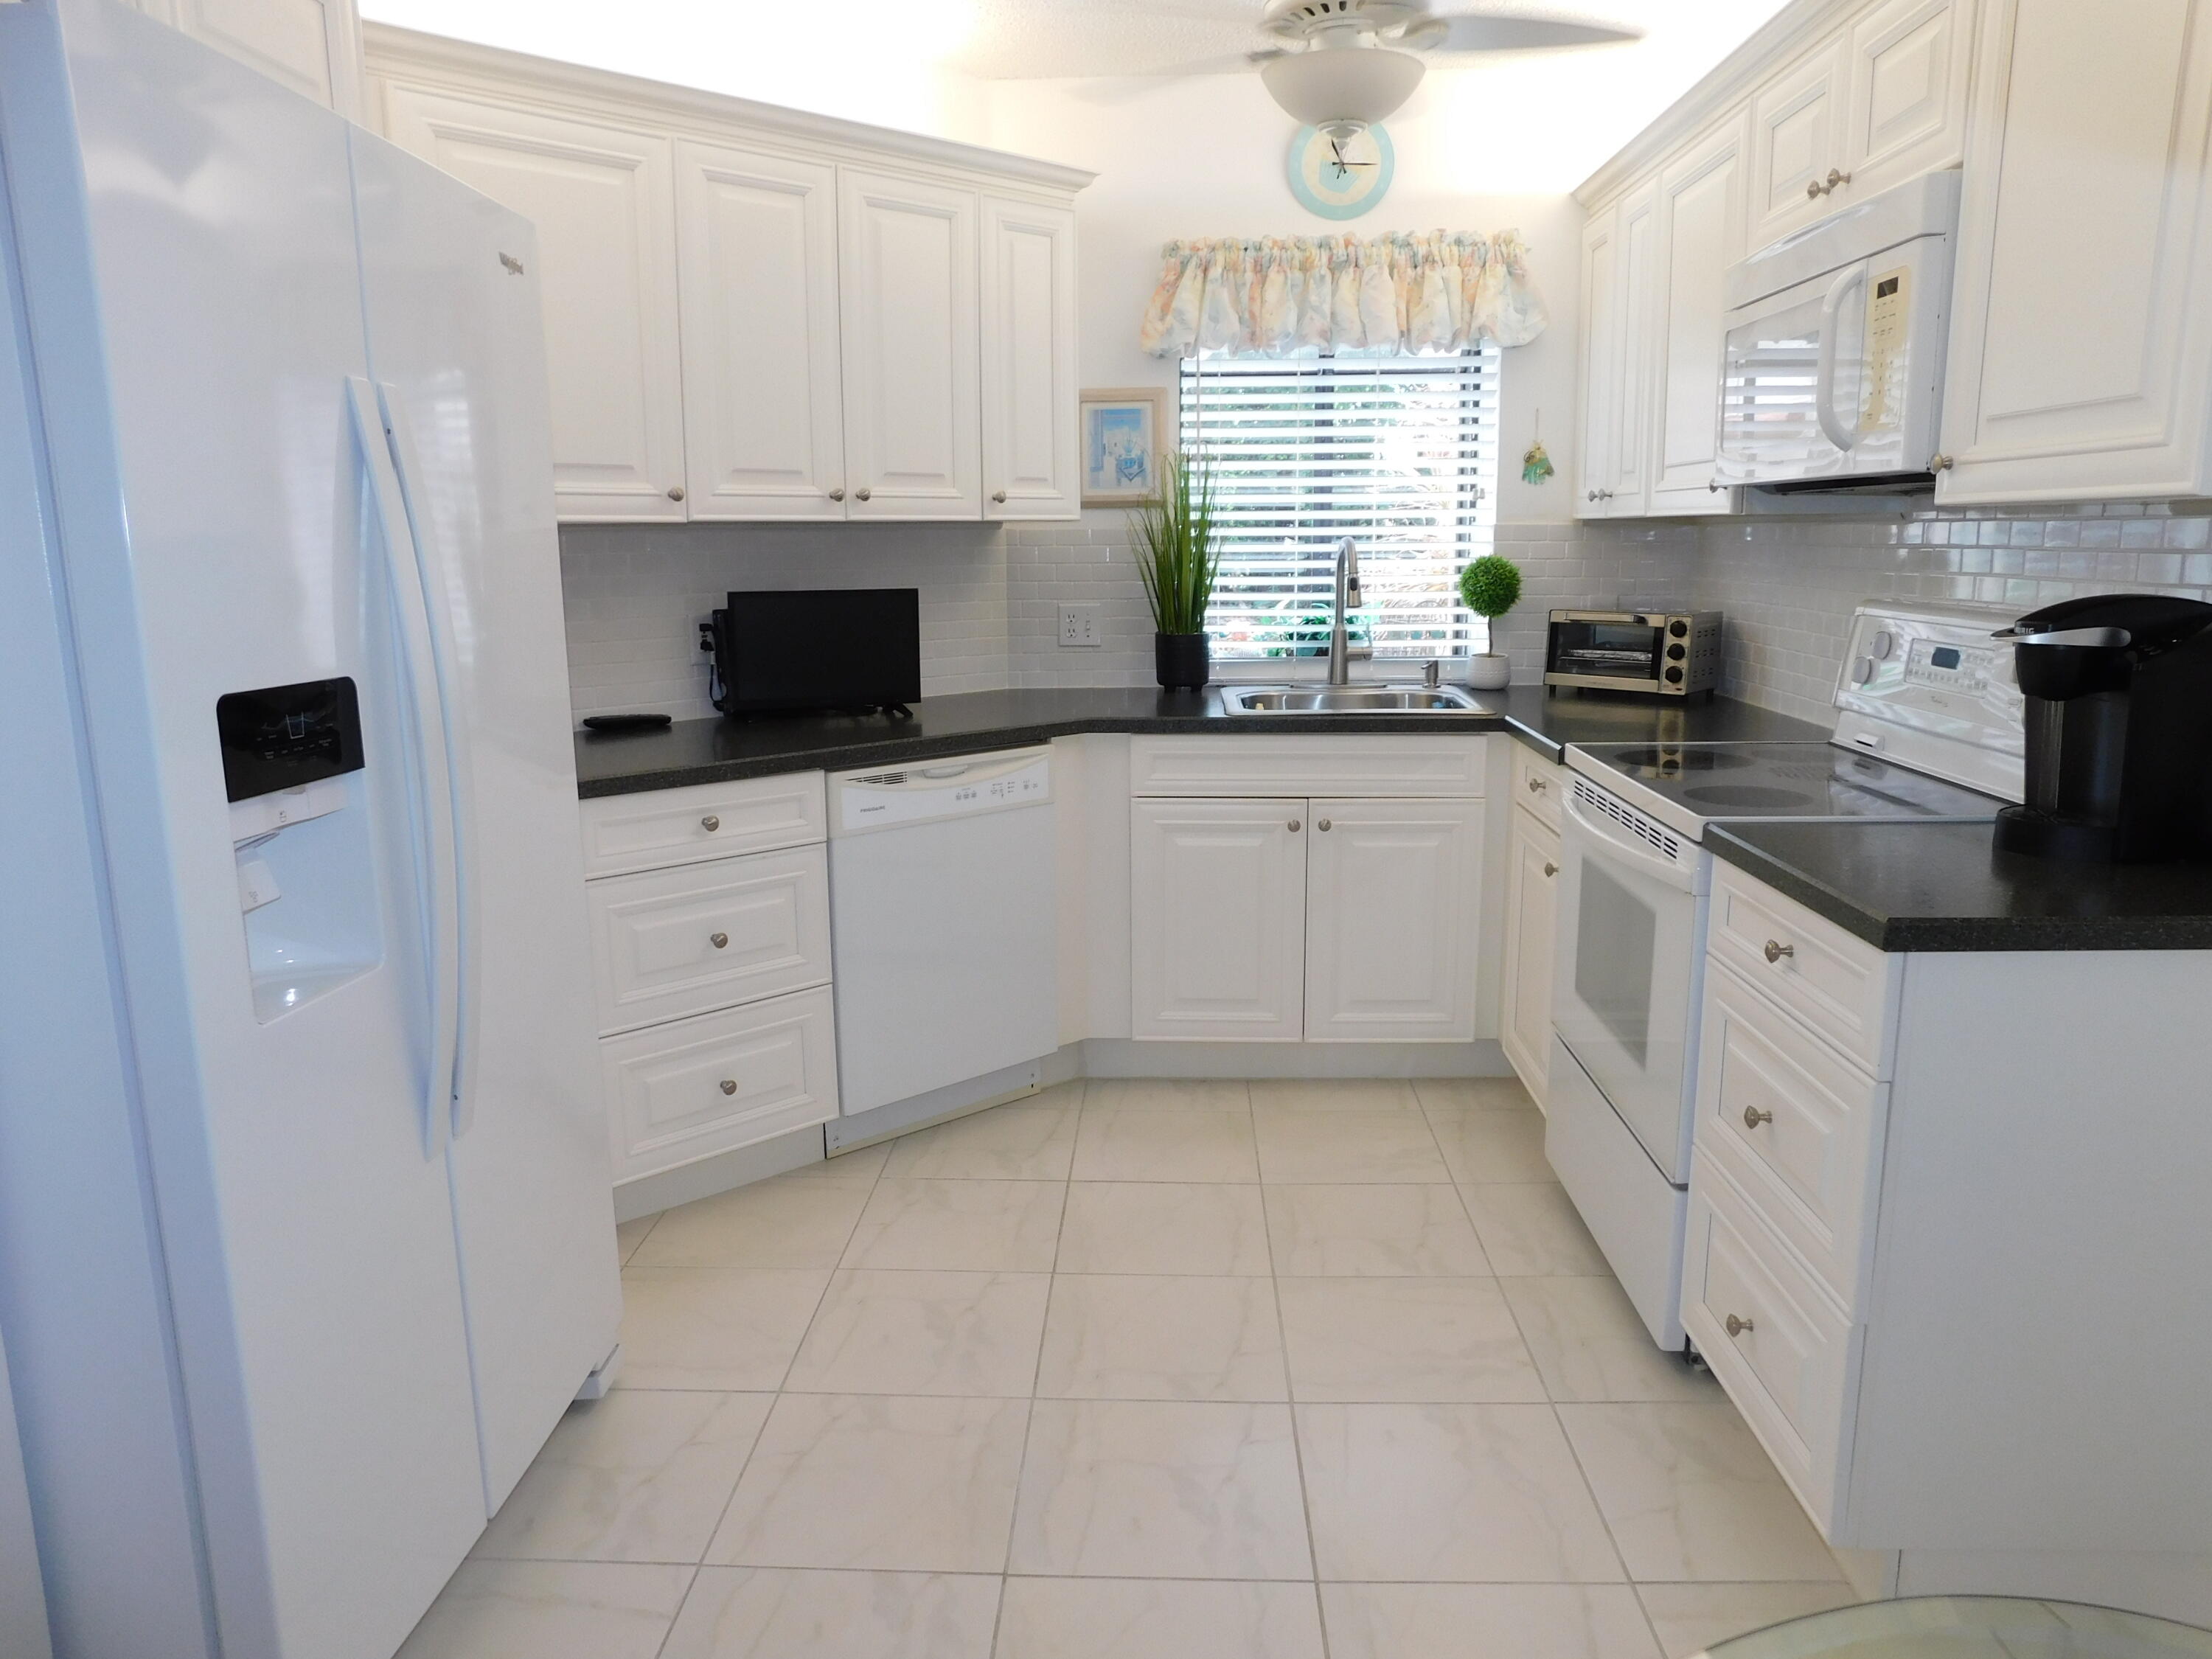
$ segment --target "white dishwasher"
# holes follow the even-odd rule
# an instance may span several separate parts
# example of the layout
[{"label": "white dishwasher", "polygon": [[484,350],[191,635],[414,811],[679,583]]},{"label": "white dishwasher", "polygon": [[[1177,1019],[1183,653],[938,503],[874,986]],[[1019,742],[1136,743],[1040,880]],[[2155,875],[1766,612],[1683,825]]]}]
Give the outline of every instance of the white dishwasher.
[{"label": "white dishwasher", "polygon": [[842,1109],[850,1115],[1049,1054],[1059,1046],[1054,821],[1049,749],[1034,748],[835,775],[829,779],[834,985]]}]

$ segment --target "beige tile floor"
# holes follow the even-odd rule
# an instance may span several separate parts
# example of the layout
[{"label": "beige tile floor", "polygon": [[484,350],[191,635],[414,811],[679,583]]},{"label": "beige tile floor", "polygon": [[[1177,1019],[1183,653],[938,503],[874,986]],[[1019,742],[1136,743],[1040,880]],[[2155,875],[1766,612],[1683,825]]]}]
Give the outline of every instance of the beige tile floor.
[{"label": "beige tile floor", "polygon": [[1852,1599],[1834,1560],[1715,1384],[1653,1348],[1541,1157],[1541,1121],[1516,1084],[1079,1083],[623,1227],[626,1370],[606,1401],[574,1407],[408,1644],[402,1659],[1676,1659],[1726,1635]]}]

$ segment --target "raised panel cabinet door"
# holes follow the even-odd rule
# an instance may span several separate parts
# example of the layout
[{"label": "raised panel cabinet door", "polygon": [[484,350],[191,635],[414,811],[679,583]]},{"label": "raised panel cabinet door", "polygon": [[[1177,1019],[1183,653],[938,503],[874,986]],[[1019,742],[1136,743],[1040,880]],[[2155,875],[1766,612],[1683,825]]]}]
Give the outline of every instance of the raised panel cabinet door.
[{"label": "raised panel cabinet door", "polygon": [[[1963,185],[1942,448],[1953,465],[1938,475],[1939,503],[2124,498],[2205,494],[2206,386],[2212,381],[2212,289],[2202,249],[2208,116],[2212,111],[2212,30],[2192,0],[2136,0],[2118,28],[2102,8],[2002,0],[1985,17]],[[2087,228],[2094,240],[2084,284],[2061,280],[2051,257]]]},{"label": "raised panel cabinet door", "polygon": [[1756,249],[1835,210],[1826,175],[1846,171],[1843,126],[1846,86],[1845,40],[1840,35],[1829,39],[1768,81],[1752,97],[1749,167],[1747,246]]},{"label": "raised panel cabinet door", "polygon": [[1745,118],[1739,113],[1669,164],[1662,173],[1660,194],[1660,297],[1655,340],[1655,452],[1652,510],[1674,514],[1725,513],[1733,509],[1734,493],[1717,480],[1720,399],[1725,326],[1723,274],[1743,253]]},{"label": "raised panel cabinet door", "polygon": [[1208,1041],[1298,1041],[1304,1034],[1306,860],[1310,833],[1306,800],[1300,799],[1194,800],[1146,799],[1131,803],[1132,1035],[1138,1038]]},{"label": "raised panel cabinet door", "polygon": [[1559,835],[1526,809],[1513,812],[1507,877],[1500,1041],[1507,1058],[1539,1106],[1545,1104],[1551,1040],[1552,981],[1559,862]]},{"label": "raised panel cabinet door", "polygon": [[980,520],[982,507],[980,369],[979,198],[973,191],[848,168],[841,176],[840,250],[848,518]]},{"label": "raised panel cabinet door", "polygon": [[1849,186],[1835,192],[1839,204],[1958,161],[1963,152],[1974,12],[1972,0],[1889,0],[1869,11],[1851,26],[1847,49],[1848,99],[1840,167],[1852,175]]},{"label": "raised panel cabinet door", "polygon": [[984,518],[1009,520],[1074,519],[1079,509],[1074,214],[1071,210],[986,197],[982,204],[981,336]]},{"label": "raised panel cabinet door", "polygon": [[353,0],[140,0],[138,9],[242,62],[278,82],[350,118],[360,119],[362,110],[362,70],[359,20]]},{"label": "raised panel cabinet door", "polygon": [[1475,800],[1358,800],[1313,799],[1307,860],[1305,1037],[1308,1041],[1437,1042],[1473,1040],[1482,937],[1481,891],[1484,803]]},{"label": "raised panel cabinet door", "polygon": [[386,90],[387,137],[533,222],[538,232],[547,346],[556,512],[566,520],[683,520],[686,515],[672,142],[491,100],[467,99],[393,82]]},{"label": "raised panel cabinet door", "polygon": [[685,141],[676,145],[678,287],[684,360],[683,390],[687,505],[693,520],[844,519],[842,387],[838,309],[836,169],[830,165]]},{"label": "raised panel cabinet door", "polygon": [[1581,360],[1582,423],[1572,510],[1576,518],[1604,518],[1609,496],[1605,494],[1615,438],[1620,343],[1619,326],[1619,210],[1614,206],[1590,218],[1583,235]]},{"label": "raised panel cabinet door", "polygon": [[1631,193],[1620,206],[1616,294],[1618,349],[1613,366],[1616,386],[1612,396],[1614,433],[1601,506],[1608,517],[1638,516],[1648,512],[1653,444],[1655,337],[1658,327],[1661,269],[1659,185],[1656,178]]}]

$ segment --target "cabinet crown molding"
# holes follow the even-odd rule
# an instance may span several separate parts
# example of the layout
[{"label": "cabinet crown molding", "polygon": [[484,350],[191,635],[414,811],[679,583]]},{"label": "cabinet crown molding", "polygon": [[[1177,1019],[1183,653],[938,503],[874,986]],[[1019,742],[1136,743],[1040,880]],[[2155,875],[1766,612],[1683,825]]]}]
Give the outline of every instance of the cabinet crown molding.
[{"label": "cabinet crown molding", "polygon": [[696,126],[697,136],[726,140],[736,131],[769,140],[799,141],[815,160],[881,163],[888,156],[1069,196],[1090,185],[1096,173],[1064,164],[496,48],[377,22],[366,22],[361,28],[366,69],[369,76],[433,83],[457,80],[479,91],[488,81],[514,83],[539,106],[558,100],[571,114],[617,118],[671,131]]},{"label": "cabinet crown molding", "polygon": [[1587,210],[1600,206],[1657,164],[1677,143],[1746,97],[1779,65],[1866,6],[1868,0],[1792,0],[1571,193]]}]

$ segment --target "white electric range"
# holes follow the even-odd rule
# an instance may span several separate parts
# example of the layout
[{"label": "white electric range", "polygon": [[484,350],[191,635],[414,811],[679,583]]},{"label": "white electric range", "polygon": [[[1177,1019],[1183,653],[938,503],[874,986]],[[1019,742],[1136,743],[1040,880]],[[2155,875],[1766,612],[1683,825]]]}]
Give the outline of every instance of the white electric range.
[{"label": "white electric range", "polygon": [[1711,854],[1701,843],[1709,824],[1743,820],[1985,822],[2021,793],[2025,722],[2008,646],[1991,637],[2014,613],[1970,605],[1865,605],[1855,613],[1828,741],[1571,744],[1563,834],[1546,1154],[1656,1342],[1673,1350],[1686,1344],[1679,1309]]}]

